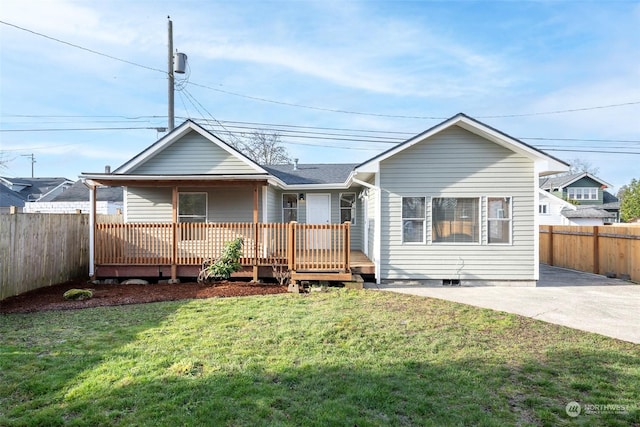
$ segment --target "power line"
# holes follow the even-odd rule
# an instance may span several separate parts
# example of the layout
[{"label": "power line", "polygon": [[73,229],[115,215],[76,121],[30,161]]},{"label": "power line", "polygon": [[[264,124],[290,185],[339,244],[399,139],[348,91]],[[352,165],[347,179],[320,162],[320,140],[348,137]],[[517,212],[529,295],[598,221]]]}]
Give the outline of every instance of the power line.
[{"label": "power line", "polygon": [[88,48],[43,34],[23,27],[0,20],[0,23],[44,38],[60,43],[79,49],[101,56],[114,60],[118,61],[132,65],[149,70],[164,73],[162,74],[167,74],[167,71],[162,70],[155,68],[147,66],[123,59],[107,54]]}]

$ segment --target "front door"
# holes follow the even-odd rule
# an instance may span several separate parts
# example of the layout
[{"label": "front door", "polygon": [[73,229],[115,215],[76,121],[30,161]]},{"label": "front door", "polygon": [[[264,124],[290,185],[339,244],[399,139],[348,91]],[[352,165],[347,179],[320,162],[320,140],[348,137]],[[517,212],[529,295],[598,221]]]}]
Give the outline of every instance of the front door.
[{"label": "front door", "polygon": [[[331,224],[331,194],[307,194],[306,213],[306,224]],[[331,230],[309,230],[307,233],[307,247],[310,249],[326,249],[330,248],[330,244]]]}]

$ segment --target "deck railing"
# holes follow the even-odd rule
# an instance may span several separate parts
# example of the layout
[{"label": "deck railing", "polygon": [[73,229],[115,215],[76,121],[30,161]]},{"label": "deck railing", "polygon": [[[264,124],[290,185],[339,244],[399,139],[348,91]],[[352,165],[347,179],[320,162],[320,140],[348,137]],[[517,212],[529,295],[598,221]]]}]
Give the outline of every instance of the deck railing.
[{"label": "deck railing", "polygon": [[100,265],[200,265],[204,259],[219,257],[226,242],[242,237],[244,243],[241,263],[246,266],[261,266],[282,265],[294,271],[316,270],[338,270],[347,271],[349,267],[350,241],[350,223],[320,225],[292,223],[158,223],[96,224],[96,249],[95,264]]}]

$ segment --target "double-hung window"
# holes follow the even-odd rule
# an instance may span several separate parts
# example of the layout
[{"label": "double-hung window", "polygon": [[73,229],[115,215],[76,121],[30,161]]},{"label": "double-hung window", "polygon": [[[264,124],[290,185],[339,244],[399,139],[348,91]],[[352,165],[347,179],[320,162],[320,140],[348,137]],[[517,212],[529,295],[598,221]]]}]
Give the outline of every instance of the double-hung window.
[{"label": "double-hung window", "polygon": [[426,197],[402,197],[402,239],[403,243],[425,243],[426,217]]},{"label": "double-hung window", "polygon": [[286,193],[282,197],[282,208],[283,222],[286,223],[294,221],[297,221],[298,215],[297,216],[298,202],[298,194]]},{"label": "double-hung window", "polygon": [[347,221],[350,221],[352,225],[355,225],[356,219],[356,197],[355,193],[340,193],[340,223],[343,223]]},{"label": "double-hung window", "polygon": [[507,244],[511,243],[512,215],[512,210],[511,205],[512,201],[511,197],[488,197],[487,200],[487,244]]},{"label": "double-hung window", "polygon": [[479,198],[432,198],[432,243],[479,243],[480,239],[479,214]]}]

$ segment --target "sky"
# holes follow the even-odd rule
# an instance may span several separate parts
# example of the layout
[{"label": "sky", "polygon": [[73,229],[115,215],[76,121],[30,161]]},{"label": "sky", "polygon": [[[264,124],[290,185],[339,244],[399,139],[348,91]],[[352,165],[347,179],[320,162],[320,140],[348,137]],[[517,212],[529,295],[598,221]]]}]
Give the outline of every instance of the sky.
[{"label": "sky", "polygon": [[17,177],[37,176],[76,179],[82,172],[102,172],[108,164],[113,170],[157,140],[168,125],[168,19],[171,15],[174,48],[188,55],[187,73],[176,75],[175,98],[176,126],[188,117],[200,121],[225,142],[240,141],[256,129],[267,133],[278,132],[290,155],[303,163],[359,163],[458,113],[464,113],[569,163],[577,159],[597,169],[597,176],[617,189],[640,175],[640,1],[404,1],[348,0],[252,1],[116,0],[88,1],[4,0],[0,6],[0,159],[5,165],[0,176]]}]

